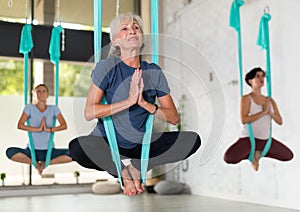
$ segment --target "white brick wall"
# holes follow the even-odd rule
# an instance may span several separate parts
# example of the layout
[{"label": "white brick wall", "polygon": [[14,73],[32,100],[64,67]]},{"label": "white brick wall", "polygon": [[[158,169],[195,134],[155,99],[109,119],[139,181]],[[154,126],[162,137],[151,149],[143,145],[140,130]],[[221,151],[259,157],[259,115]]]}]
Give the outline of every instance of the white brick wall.
[{"label": "white brick wall", "polygon": [[[238,80],[237,51],[237,43],[235,31],[229,27],[229,13],[232,0],[192,0],[190,4],[184,4],[188,1],[180,0],[164,0],[161,15],[163,25],[161,33],[174,36],[183,42],[187,42],[203,53],[214,68],[214,74],[219,77],[225,97],[226,113],[223,135],[216,151],[207,163],[202,164],[203,154],[202,150],[190,159],[190,167],[188,172],[179,174],[182,181],[190,185],[194,194],[233,199],[290,208],[300,209],[300,204],[296,201],[300,196],[298,191],[300,180],[299,161],[297,157],[300,147],[297,134],[298,130],[296,123],[299,113],[297,96],[293,95],[299,85],[298,81],[300,61],[298,51],[300,43],[299,38],[300,30],[298,26],[300,18],[300,2],[296,0],[281,1],[277,0],[248,0],[241,9],[241,14],[244,69],[245,73],[253,67],[258,66],[265,67],[265,54],[256,44],[259,22],[266,4],[270,7],[272,18],[270,22],[271,58],[273,97],[276,99],[284,120],[284,125],[280,127],[273,124],[273,135],[294,150],[295,158],[290,162],[284,163],[264,158],[261,163],[259,172],[254,173],[249,162],[245,161],[235,166],[230,166],[224,163],[223,155],[227,147],[237,139],[241,125],[239,120],[239,86],[231,82]],[[196,99],[193,103],[190,98],[186,105],[186,120],[187,124],[186,129],[192,129],[196,125],[203,139],[203,152],[207,151],[204,145],[211,142],[219,143],[213,140],[208,140],[209,134],[213,132],[209,118],[215,118],[213,113],[212,117],[203,112],[211,113],[211,108],[203,109],[210,106],[209,98]],[[187,78],[191,73],[182,66],[175,66],[166,58],[162,62],[166,70],[178,75],[183,83],[190,82],[189,87],[193,87],[194,82]],[[199,67],[201,79],[205,82],[208,70],[205,66],[205,61],[203,67]],[[191,61],[200,61],[199,55],[190,54]],[[206,97],[211,97],[213,91],[206,87],[206,83],[203,87],[207,89]],[[190,94],[197,96],[199,90],[193,89]],[[194,107],[198,113],[197,121],[191,118],[195,116]],[[248,93],[249,89],[245,84],[243,92]],[[179,50],[179,54],[184,52],[184,48]],[[187,52],[181,58],[185,60]],[[172,179],[176,179],[176,177],[168,175]],[[168,51],[164,44],[164,51]]]}]

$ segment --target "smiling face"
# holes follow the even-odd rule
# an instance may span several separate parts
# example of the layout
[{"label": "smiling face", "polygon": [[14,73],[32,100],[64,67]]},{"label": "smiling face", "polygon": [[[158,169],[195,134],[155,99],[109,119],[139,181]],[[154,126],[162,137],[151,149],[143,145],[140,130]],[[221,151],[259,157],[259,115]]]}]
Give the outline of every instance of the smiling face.
[{"label": "smiling face", "polygon": [[36,87],[34,91],[35,96],[38,102],[46,102],[46,101],[48,97],[48,91],[47,87],[43,86],[44,85],[40,85]]},{"label": "smiling face", "polygon": [[112,40],[113,44],[121,49],[125,50],[128,49],[139,49],[142,47],[143,41],[143,33],[141,28],[137,21],[134,19],[123,19],[121,22],[115,37]]}]

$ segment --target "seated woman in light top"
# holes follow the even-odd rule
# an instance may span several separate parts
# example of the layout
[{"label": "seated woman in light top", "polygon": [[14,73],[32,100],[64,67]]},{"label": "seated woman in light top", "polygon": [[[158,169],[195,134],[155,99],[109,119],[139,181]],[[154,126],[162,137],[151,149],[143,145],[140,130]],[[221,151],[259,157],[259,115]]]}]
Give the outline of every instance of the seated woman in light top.
[{"label": "seated woman in light top", "polygon": [[[261,89],[264,85],[265,72],[260,68],[255,68],[246,74],[245,80],[248,85],[251,86],[252,91],[248,94],[243,96],[241,100],[241,109],[240,113],[242,122],[244,125],[239,140],[229,147],[224,156],[225,163],[236,164],[243,160],[248,159],[251,147],[250,140],[246,124],[251,123],[255,139],[256,147],[254,157],[252,164],[253,168],[257,171],[259,167],[259,161],[263,150],[266,144],[270,134],[271,121],[274,120],[277,124],[281,125],[283,121],[276,103],[274,99],[265,96],[261,94]],[[288,161],[293,158],[293,154],[291,150],[283,144],[272,137],[272,143],[268,153],[264,156],[282,161]]]},{"label": "seated woman in light top", "polygon": [[[43,171],[45,163],[49,140],[51,132],[55,132],[63,130],[67,128],[66,122],[62,114],[57,106],[53,105],[47,105],[46,101],[49,95],[47,86],[45,84],[41,84],[36,86],[34,90],[34,96],[36,99],[36,104],[27,104],[24,109],[22,114],[18,122],[18,129],[24,130],[32,133],[32,136],[35,148],[36,158],[36,168],[39,174],[41,175]],[[14,161],[28,164],[32,164],[30,148],[29,149],[29,143],[25,149],[16,147],[10,147],[6,150],[6,154],[8,158]],[[58,164],[70,162],[72,161],[67,149],[57,149],[53,147],[52,152],[50,164]],[[56,118],[60,125],[53,127],[54,118]],[[28,119],[30,123],[30,126],[25,125],[25,123]]]}]

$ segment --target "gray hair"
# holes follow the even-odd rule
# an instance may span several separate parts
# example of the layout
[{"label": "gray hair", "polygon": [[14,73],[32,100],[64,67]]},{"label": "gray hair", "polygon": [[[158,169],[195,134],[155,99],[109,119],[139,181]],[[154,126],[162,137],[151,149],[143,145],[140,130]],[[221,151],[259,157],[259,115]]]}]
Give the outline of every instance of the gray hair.
[{"label": "gray hair", "polygon": [[[127,13],[121,14],[114,18],[110,24],[110,38],[111,42],[112,40],[116,35],[118,32],[119,28],[121,24],[124,20],[136,20],[143,34],[143,23],[141,18],[140,17],[140,16],[133,14],[130,12]],[[113,56],[120,57],[121,53],[120,49],[119,47],[112,44],[110,46],[110,50],[108,56],[109,57]]]}]

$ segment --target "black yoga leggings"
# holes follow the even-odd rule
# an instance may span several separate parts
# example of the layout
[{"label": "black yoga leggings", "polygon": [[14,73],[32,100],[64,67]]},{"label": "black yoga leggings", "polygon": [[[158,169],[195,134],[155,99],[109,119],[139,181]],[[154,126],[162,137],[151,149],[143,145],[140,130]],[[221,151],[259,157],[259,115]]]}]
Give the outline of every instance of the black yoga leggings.
[{"label": "black yoga leggings", "polygon": [[[165,132],[161,133],[153,133],[150,148],[148,170],[152,169],[153,167],[164,164],[176,162],[187,158],[197,151],[201,144],[201,140],[198,134],[193,132]],[[69,145],[69,150],[72,158],[84,167],[94,169],[101,171],[106,171],[112,175],[117,176],[116,168],[111,156],[111,151],[106,139],[102,137],[89,135],[76,138],[71,141]],[[142,145],[138,144],[135,148],[130,149],[126,149],[119,147],[119,150],[121,159],[131,159],[131,162],[134,167],[140,170],[140,162]]]},{"label": "black yoga leggings", "polygon": [[[6,154],[9,159],[11,159],[15,154],[20,153],[24,154],[28,157],[31,158],[31,152],[28,146],[26,149],[24,149],[16,147],[10,147],[6,150]],[[51,159],[53,159],[60,156],[70,156],[68,150],[69,149],[59,149],[53,148],[51,153]],[[47,150],[35,150],[36,158],[37,161],[44,161],[46,160]]]}]

